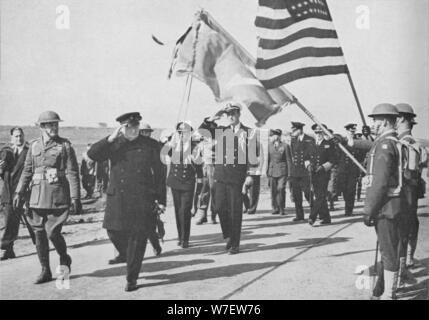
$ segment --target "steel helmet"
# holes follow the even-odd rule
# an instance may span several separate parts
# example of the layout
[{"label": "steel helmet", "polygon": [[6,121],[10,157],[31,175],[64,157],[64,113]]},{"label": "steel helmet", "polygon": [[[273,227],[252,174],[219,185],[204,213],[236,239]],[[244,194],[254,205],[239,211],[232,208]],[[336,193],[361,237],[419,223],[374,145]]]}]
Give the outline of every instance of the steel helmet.
[{"label": "steel helmet", "polygon": [[379,104],[374,107],[372,113],[367,116],[372,117],[373,117],[381,115],[386,115],[398,117],[399,115],[397,108],[396,109],[395,105],[388,103],[381,103],[383,104]]},{"label": "steel helmet", "polygon": [[413,117],[416,117],[416,113],[415,115],[414,111],[410,104],[404,103],[400,103],[395,105],[399,113],[401,113],[409,115]]},{"label": "steel helmet", "polygon": [[60,122],[62,121],[57,113],[53,111],[45,111],[40,114],[38,119],[37,124],[48,123],[56,122]]}]

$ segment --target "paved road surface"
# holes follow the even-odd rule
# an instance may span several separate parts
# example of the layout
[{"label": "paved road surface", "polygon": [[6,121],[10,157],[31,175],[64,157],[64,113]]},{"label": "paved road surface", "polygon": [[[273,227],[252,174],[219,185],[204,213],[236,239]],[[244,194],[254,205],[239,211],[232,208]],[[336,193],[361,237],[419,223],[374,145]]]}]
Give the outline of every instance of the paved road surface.
[{"label": "paved road surface", "polygon": [[[231,256],[225,253],[219,225],[206,224],[201,226],[192,225],[191,248],[183,249],[177,247],[174,215],[171,207],[165,216],[167,235],[162,257],[155,257],[149,244],[138,282],[140,289],[131,293],[123,292],[126,270],[124,265],[108,266],[107,261],[115,254],[112,245],[105,239],[69,249],[73,262],[69,289],[58,289],[55,282],[39,285],[32,285],[40,270],[36,255],[30,255],[0,263],[0,299],[7,299],[216,299],[369,299],[368,269],[361,275],[355,275],[356,270],[373,264],[376,239],[374,230],[364,226],[362,222],[362,202],[357,203],[356,215],[347,218],[343,216],[343,202],[337,202],[338,209],[333,211],[332,225],[312,227],[305,223],[292,223],[293,209],[288,208],[286,217],[270,215],[268,194],[262,194],[258,214],[244,216],[241,247],[241,254]],[[420,266],[412,270],[418,282],[409,286],[401,295],[401,299],[428,299],[429,273],[429,201],[425,198],[420,204],[419,212],[421,228],[417,255]],[[58,262],[57,255],[51,251],[51,263],[54,270]]]}]

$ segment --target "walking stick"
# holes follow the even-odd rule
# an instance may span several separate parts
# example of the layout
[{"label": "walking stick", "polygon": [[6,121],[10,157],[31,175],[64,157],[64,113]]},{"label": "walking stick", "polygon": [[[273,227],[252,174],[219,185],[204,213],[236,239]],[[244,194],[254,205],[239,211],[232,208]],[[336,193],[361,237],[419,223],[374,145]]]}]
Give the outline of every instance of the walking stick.
[{"label": "walking stick", "polygon": [[374,271],[376,275],[377,273],[378,257],[379,245],[378,238],[377,240],[376,243],[375,257],[374,266]]}]

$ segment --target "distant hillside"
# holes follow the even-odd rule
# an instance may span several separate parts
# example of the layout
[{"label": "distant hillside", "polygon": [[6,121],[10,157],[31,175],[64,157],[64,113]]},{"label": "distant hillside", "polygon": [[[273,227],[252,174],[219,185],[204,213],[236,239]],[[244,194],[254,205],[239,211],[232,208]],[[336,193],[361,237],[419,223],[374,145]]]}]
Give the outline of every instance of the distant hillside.
[{"label": "distant hillside", "polygon": [[[82,154],[84,152],[87,144],[89,143],[93,143],[111,134],[114,128],[101,128],[79,127],[60,127],[60,136],[64,137],[70,140],[76,151],[79,162]],[[0,126],[0,148],[6,144],[10,142],[10,130],[14,126]],[[28,141],[32,140],[40,136],[40,129],[35,126],[22,127],[25,134],[25,139]],[[160,129],[155,129],[153,137],[157,139],[160,133]]]}]

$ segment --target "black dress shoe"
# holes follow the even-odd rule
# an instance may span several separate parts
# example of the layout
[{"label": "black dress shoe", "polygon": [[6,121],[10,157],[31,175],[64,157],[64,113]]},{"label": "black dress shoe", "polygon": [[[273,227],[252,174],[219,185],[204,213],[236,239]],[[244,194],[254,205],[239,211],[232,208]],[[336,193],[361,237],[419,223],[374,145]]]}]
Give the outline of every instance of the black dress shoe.
[{"label": "black dress shoe", "polygon": [[46,267],[42,267],[42,271],[40,275],[38,277],[35,282],[35,284],[40,284],[52,281],[52,274],[50,268]]},{"label": "black dress shoe", "polygon": [[313,226],[315,222],[314,220],[310,219],[308,221],[309,225]]},{"label": "black dress shoe", "polygon": [[304,219],[305,218],[300,218],[296,217],[292,220],[295,222],[299,221],[303,221]]},{"label": "black dress shoe", "polygon": [[283,211],[281,211],[280,214],[281,215],[283,216],[287,214]]},{"label": "black dress shoe", "polygon": [[279,211],[272,211],[271,215],[272,213],[272,215],[276,215],[280,213]]},{"label": "black dress shoe", "polygon": [[187,241],[183,241],[182,246],[181,244],[182,248],[184,248],[185,249],[189,247],[189,242]]},{"label": "black dress shoe", "polygon": [[4,260],[16,258],[15,254],[13,250],[14,249],[10,249],[2,251],[2,253],[0,257],[0,261],[4,261]]},{"label": "black dress shoe", "polygon": [[322,225],[331,224],[331,220],[323,220],[319,223]]},{"label": "black dress shoe", "polygon": [[347,217],[352,216],[352,213],[345,213],[346,218]]},{"label": "black dress shoe", "polygon": [[136,282],[127,282],[126,286],[125,287],[125,291],[128,292],[134,291],[138,289],[137,284]]},{"label": "black dress shoe", "polygon": [[126,263],[126,257],[125,257],[118,255],[118,256],[114,258],[109,260],[108,263],[108,264],[113,265],[115,264]]},{"label": "black dress shoe", "polygon": [[231,241],[230,238],[226,238],[229,239],[227,241],[226,248],[225,246],[226,251],[230,250],[232,247]]},{"label": "black dress shoe", "polygon": [[239,248],[237,247],[231,247],[230,251],[229,249],[229,254],[231,255],[238,254],[239,252]]},{"label": "black dress shoe", "polygon": [[183,240],[179,240],[177,243],[177,245],[181,247],[183,242],[181,241]]},{"label": "black dress shoe", "polygon": [[155,248],[153,248],[153,249],[155,256],[160,256],[162,252],[162,248],[163,247],[159,246]]}]

